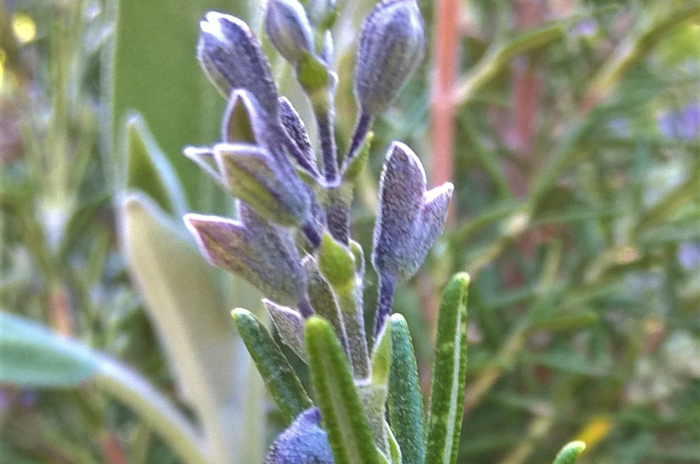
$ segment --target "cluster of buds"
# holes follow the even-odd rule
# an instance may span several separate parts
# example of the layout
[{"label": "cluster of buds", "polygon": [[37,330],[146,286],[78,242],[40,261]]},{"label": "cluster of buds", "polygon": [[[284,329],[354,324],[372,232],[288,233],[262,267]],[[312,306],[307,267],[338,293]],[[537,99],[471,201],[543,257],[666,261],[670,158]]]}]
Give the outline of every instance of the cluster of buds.
[{"label": "cluster of buds", "polygon": [[[380,287],[372,346],[368,348],[363,307],[364,254],[361,246],[350,238],[349,216],[355,181],[370,152],[372,120],[392,104],[423,55],[426,34],[416,0],[382,0],[365,19],[358,52],[354,88],[360,111],[348,153],[340,158],[335,142],[333,99],[338,78],[331,68],[333,46],[330,31],[337,13],[334,0],[319,0],[302,3],[297,0],[268,0],[263,24],[274,48],[292,65],[313,109],[319,134],[318,155],[299,116],[287,98],[280,96],[259,42],[243,20],[211,11],[202,22],[197,54],[204,71],[229,102],[223,119],[221,141],[209,147],[188,147],[184,153],[237,199],[237,220],[189,213],[184,219],[204,255],[212,264],[245,278],[266,296],[264,302],[283,341],[306,361],[303,336],[304,320],[315,314],[327,319],[340,339],[357,386],[366,385],[371,375],[372,357],[390,314],[395,285],[414,276],[443,227],[452,187],[449,183],[427,191],[425,173],[418,157],[404,144],[396,142],[389,148],[380,181],[379,202],[371,261],[379,277]],[[325,441],[318,410],[310,408],[277,440],[266,461],[272,463],[333,462]],[[368,402],[376,401],[378,395],[367,394]],[[297,242],[297,233],[306,240]]]}]

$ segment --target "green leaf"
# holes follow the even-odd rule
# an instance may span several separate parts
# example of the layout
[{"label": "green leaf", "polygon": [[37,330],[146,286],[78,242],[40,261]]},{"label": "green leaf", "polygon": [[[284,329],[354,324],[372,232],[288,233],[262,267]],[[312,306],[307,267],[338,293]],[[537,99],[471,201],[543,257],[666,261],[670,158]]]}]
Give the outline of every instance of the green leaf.
[{"label": "green leaf", "polygon": [[377,337],[376,345],[373,350],[371,362],[371,384],[386,387],[389,379],[392,354],[392,343],[391,326],[386,323],[383,329]]},{"label": "green leaf", "polygon": [[54,388],[75,387],[89,380],[96,370],[98,362],[90,351],[76,342],[58,336],[47,328],[30,320],[5,312],[0,312],[0,384],[10,384],[25,388],[49,387]]},{"label": "green leaf", "polygon": [[388,424],[385,423],[386,430],[387,430],[390,454],[392,464],[401,464],[405,462],[402,457],[402,452],[397,440]]},{"label": "green leaf", "polygon": [[321,272],[329,283],[336,289],[346,289],[352,286],[355,280],[356,265],[354,254],[346,247],[337,241],[327,232],[323,234],[321,243],[318,253],[318,265]]},{"label": "green leaf", "polygon": [[351,159],[343,174],[343,182],[355,183],[364,169],[367,163],[371,149],[371,145],[374,137],[374,132],[368,132],[362,145],[357,155]]},{"label": "green leaf", "polygon": [[388,402],[390,423],[402,453],[402,463],[407,464],[423,464],[425,456],[425,449],[424,430],[425,420],[423,408],[423,398],[420,388],[416,360],[407,323],[403,316],[395,313],[390,319],[392,339],[392,356],[389,380],[389,393]]},{"label": "green leaf", "polygon": [[[202,464],[208,461],[205,456],[206,450],[198,432],[184,414],[146,380],[130,368],[73,340],[59,337],[44,326],[16,315],[0,311],[0,384],[9,384],[24,388],[58,388],[77,387],[88,381],[97,389],[116,398],[133,409],[187,462]],[[86,456],[75,457],[78,461],[85,462]],[[6,454],[0,445],[0,457]],[[18,462],[13,459],[1,462]]]},{"label": "green leaf", "polygon": [[145,122],[139,114],[135,114],[129,117],[127,124],[128,155],[127,162],[127,188],[135,190],[141,190],[152,198],[166,212],[180,216],[187,211],[183,192],[178,179],[172,167],[167,158],[158,147],[147,127]]},{"label": "green leaf", "polygon": [[361,401],[353,381],[352,375],[341,345],[331,325],[319,316],[313,316],[306,321],[305,336],[310,369],[318,406],[322,415],[324,426],[327,432],[336,464],[378,464],[386,461],[376,448]]},{"label": "green leaf", "polygon": [[[115,41],[112,67],[112,119],[118,186],[122,186],[125,179],[125,146],[119,138],[123,134],[126,116],[131,111],[138,111],[148,123],[153,135],[172,164],[182,182],[190,204],[194,204],[198,196],[201,204],[202,189],[209,188],[210,182],[181,153],[183,145],[209,144],[218,139],[219,119],[223,111],[224,103],[199,66],[195,54],[199,31],[198,22],[208,10],[226,11],[245,19],[249,10],[247,2],[234,2],[223,0],[161,0],[157,1],[119,0],[115,28]],[[221,191],[221,199],[227,198]]]},{"label": "green leaf", "polygon": [[426,463],[435,464],[454,464],[457,458],[464,402],[464,389],[467,359],[466,327],[467,321],[467,292],[470,279],[466,273],[456,274],[444,290],[439,312],[435,360],[434,364],[426,449]]},{"label": "green leaf", "polygon": [[586,446],[583,442],[579,441],[569,442],[566,446],[565,445],[562,449],[557,455],[553,463],[554,464],[574,464],[577,460],[580,455],[584,450]]},{"label": "green leaf", "polygon": [[311,407],[312,403],[300,381],[278,345],[262,323],[251,313],[244,309],[238,308],[233,311],[232,315],[236,323],[239,332],[265,383],[272,397],[288,423],[292,422],[300,413]]},{"label": "green leaf", "polygon": [[240,411],[246,406],[232,379],[240,375],[237,364],[235,329],[224,304],[225,300],[210,266],[199,253],[184,228],[170,218],[147,196],[139,192],[127,194],[120,205],[120,238],[132,278],[145,302],[149,317],[153,323],[164,346],[169,361],[174,370],[181,394],[194,408],[209,436],[211,449],[220,459],[230,462],[236,452],[236,443],[229,438],[236,432]]}]

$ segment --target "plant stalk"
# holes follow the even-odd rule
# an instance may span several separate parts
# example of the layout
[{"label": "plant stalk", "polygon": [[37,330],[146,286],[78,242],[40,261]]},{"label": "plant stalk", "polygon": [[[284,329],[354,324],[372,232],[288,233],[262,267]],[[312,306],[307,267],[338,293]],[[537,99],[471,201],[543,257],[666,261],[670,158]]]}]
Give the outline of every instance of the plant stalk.
[{"label": "plant stalk", "polygon": [[210,460],[201,434],[195,429],[193,425],[175,406],[143,378],[134,371],[119,363],[105,356],[99,355],[98,371],[92,379],[95,386],[100,390],[114,397],[131,408],[141,416],[144,422],[151,426],[154,431],[188,464],[209,464]]}]

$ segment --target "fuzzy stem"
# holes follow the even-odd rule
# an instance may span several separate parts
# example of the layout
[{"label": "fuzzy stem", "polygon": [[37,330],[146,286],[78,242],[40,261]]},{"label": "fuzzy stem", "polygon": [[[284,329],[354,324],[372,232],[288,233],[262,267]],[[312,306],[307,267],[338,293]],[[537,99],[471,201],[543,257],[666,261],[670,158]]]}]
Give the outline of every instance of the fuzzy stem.
[{"label": "fuzzy stem", "polygon": [[391,313],[393,299],[396,283],[395,277],[387,274],[381,274],[379,278],[379,288],[377,308],[375,319],[374,337],[377,337]]},{"label": "fuzzy stem", "polygon": [[366,113],[361,113],[356,125],[348,152],[343,164],[347,166],[352,159],[357,153],[359,149],[362,145],[373,121],[373,116]]},{"label": "fuzzy stem", "polygon": [[314,312],[308,299],[306,297],[302,299],[301,299],[298,304],[298,309],[301,314],[305,319],[311,316]]},{"label": "fuzzy stem", "polygon": [[343,244],[348,245],[350,236],[350,206],[348,201],[343,196],[342,188],[330,188],[327,190],[328,196],[328,202],[325,208],[327,222],[329,230],[334,239]]},{"label": "fuzzy stem", "polygon": [[329,103],[330,95],[324,105],[314,106],[322,155],[322,163],[324,176],[327,184],[333,186],[337,184],[338,180],[338,171],[337,150],[333,127],[333,113]]}]

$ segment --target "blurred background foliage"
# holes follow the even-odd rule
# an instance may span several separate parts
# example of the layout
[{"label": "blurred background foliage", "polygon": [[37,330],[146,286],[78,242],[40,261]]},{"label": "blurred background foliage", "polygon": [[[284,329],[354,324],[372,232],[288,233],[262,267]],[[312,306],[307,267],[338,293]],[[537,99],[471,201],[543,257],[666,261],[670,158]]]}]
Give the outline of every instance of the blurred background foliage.
[{"label": "blurred background foliage", "polygon": [[[549,461],[564,442],[578,438],[589,443],[581,462],[612,463],[699,463],[700,449],[700,3],[696,0],[517,0],[421,1],[421,7],[433,45],[394,109],[377,121],[370,168],[365,172],[354,211],[355,236],[366,246],[371,240],[378,174],[386,147],[394,139],[406,141],[422,158],[435,183],[447,171],[457,187],[450,225],[417,278],[397,290],[395,309],[407,315],[418,351],[420,369],[428,379],[438,294],[452,273],[466,269],[471,275],[467,400],[459,462],[530,463]],[[184,400],[166,352],[156,335],[159,313],[147,310],[118,239],[121,194],[129,184],[158,199],[158,166],[129,173],[125,117],[137,110],[174,171],[188,211],[227,213],[232,202],[180,154],[182,145],[214,142],[223,105],[198,68],[194,53],[198,21],[209,8],[237,13],[259,27],[260,4],[238,1],[49,0],[4,0],[0,5],[0,309],[34,319],[132,366],[193,417],[197,408]],[[0,462],[17,463],[171,463],[178,459],[136,413],[113,402],[89,384],[76,389],[43,389],[9,384],[0,385]],[[334,31],[340,84],[337,97],[339,145],[346,144],[356,115],[351,80],[358,26],[374,1],[342,2],[344,11]],[[441,62],[433,59],[453,38],[456,76],[446,96],[434,90]],[[282,90],[306,116],[310,115],[288,67],[267,47]],[[250,290],[219,276],[225,307],[252,303]],[[267,444],[279,427],[269,402],[247,415],[270,414],[269,427],[248,425]],[[434,26],[443,7],[457,10],[455,35]],[[443,106],[451,110],[451,126],[435,123]],[[373,308],[376,278],[370,275],[366,307]],[[431,151],[446,134],[449,149]],[[159,202],[166,213],[177,213],[177,207]]]}]

